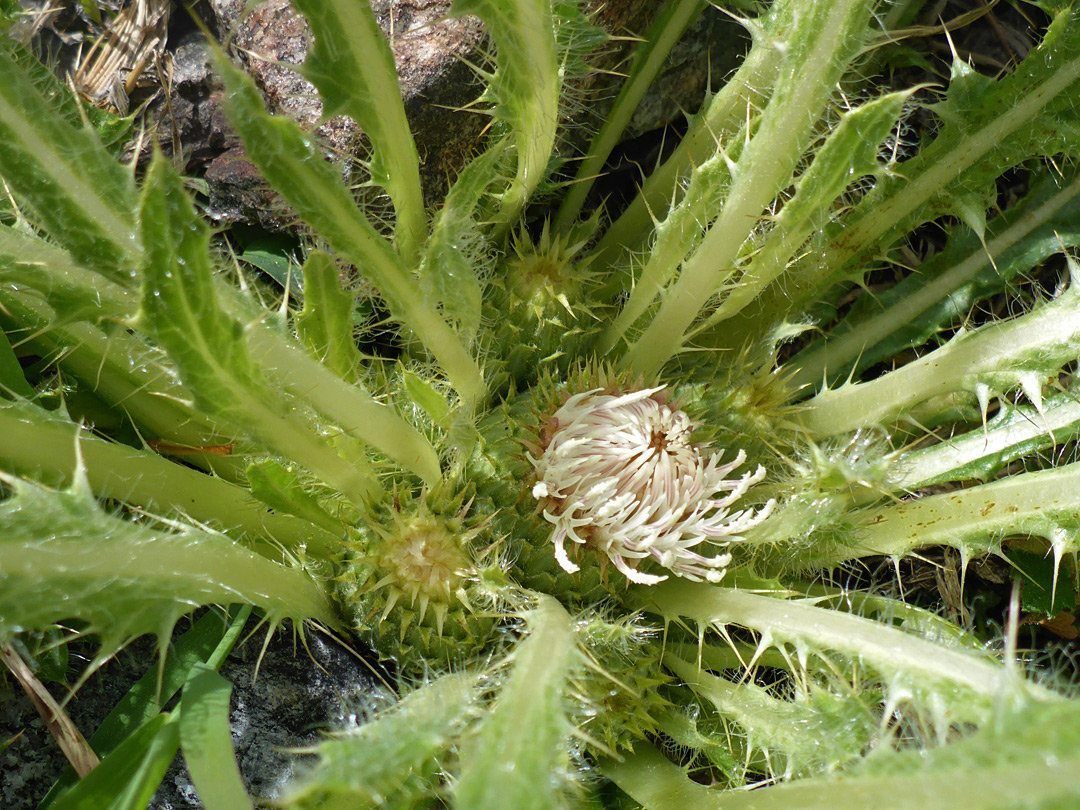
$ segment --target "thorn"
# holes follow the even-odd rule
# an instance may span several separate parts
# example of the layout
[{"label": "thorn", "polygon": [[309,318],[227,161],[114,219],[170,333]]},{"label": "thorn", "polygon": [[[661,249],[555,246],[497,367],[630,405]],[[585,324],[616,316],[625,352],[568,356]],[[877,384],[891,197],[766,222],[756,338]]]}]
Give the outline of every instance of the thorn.
[{"label": "thorn", "polygon": [[984,437],[987,443],[989,439],[987,424],[987,415],[991,393],[989,386],[984,383],[977,383],[975,391],[980,408]]},{"label": "thorn", "polygon": [[1060,571],[1060,565],[1065,553],[1069,538],[1065,530],[1060,527],[1055,527],[1050,534],[1051,549],[1054,560],[1054,565],[1052,587],[1051,591],[1050,612],[1053,616],[1056,602],[1056,592]]}]

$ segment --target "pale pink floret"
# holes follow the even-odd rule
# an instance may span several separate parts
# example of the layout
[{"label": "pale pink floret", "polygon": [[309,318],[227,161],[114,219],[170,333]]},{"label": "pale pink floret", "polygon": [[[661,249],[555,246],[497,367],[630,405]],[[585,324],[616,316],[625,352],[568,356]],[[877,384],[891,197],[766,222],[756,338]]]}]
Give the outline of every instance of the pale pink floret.
[{"label": "pale pink floret", "polygon": [[655,584],[668,578],[637,571],[638,561],[649,557],[676,575],[696,581],[720,582],[732,560],[730,552],[707,557],[692,550],[704,541],[720,547],[744,539],[740,534],[764,521],[775,507],[772,499],[760,509],[729,510],[766,473],[763,467],[732,480],[725,477],[746,462],[741,449],[731,462],[720,464],[720,454],[706,454],[689,440],[695,426],[686,414],[655,397],[664,388],[653,388],[619,396],[600,393],[599,389],[572,396],[553,416],[551,441],[539,458],[531,458],[538,479],[532,495],[543,503],[543,516],[556,527],[552,535],[557,562],[571,574],[580,569],[567,556],[566,541],[599,547],[628,579],[638,584]]}]

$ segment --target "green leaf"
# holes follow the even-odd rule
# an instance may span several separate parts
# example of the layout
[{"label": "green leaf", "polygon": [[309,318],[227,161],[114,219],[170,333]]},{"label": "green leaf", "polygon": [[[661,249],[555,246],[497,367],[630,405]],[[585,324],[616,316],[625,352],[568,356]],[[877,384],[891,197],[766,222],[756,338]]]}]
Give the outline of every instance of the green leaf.
[{"label": "green leaf", "polygon": [[355,809],[410,805],[410,799],[434,792],[439,763],[472,716],[477,695],[476,676],[458,673],[441,676],[409,693],[399,702],[350,733],[331,737],[318,745],[319,762],[286,793],[283,804],[289,808],[349,807]]},{"label": "green leaf", "polygon": [[1011,405],[1006,401],[1001,401],[998,413],[984,425],[964,433],[951,435],[948,441],[905,453],[903,461],[891,482],[895,492],[912,491],[943,483],[970,480],[990,481],[1005,465],[1052,447],[1063,445],[1080,433],[1080,401],[1074,391],[1066,390],[1047,396],[1039,410],[1031,406]]},{"label": "green leaf", "polygon": [[296,327],[300,338],[314,357],[343,379],[350,382],[354,381],[362,361],[355,339],[354,324],[355,295],[342,289],[337,265],[331,257],[319,251],[312,251],[303,264],[303,287],[305,294],[303,309],[296,317]]},{"label": "green leaf", "polygon": [[233,751],[229,719],[229,702],[233,685],[206,664],[196,664],[192,668],[184,687],[179,709],[180,713],[179,728],[181,746],[186,766],[205,810],[239,810],[253,807],[243,783]]},{"label": "green leaf", "polygon": [[27,382],[21,366],[6,334],[0,337],[0,395],[7,397],[14,395],[26,398],[34,397],[34,390]]},{"label": "green leaf", "polygon": [[1080,289],[1072,286],[1052,301],[1030,312],[1007,321],[999,321],[971,331],[963,331],[943,346],[878,378],[822,391],[799,407],[799,417],[806,428],[821,437],[847,433],[863,426],[892,423],[916,406],[956,392],[967,392],[978,399],[985,414],[990,397],[1019,388],[1037,407],[1041,407],[1043,382],[1080,355]]},{"label": "green leaf", "polygon": [[772,643],[791,643],[804,650],[849,657],[889,677],[907,676],[905,682],[925,688],[932,685],[952,690],[959,705],[975,708],[1015,688],[1045,697],[1043,690],[1014,680],[1009,672],[988,656],[967,650],[948,648],[883,623],[821,607],[805,602],[681,580],[670,580],[651,589],[648,595],[637,599],[643,610],[661,615],[668,621],[683,619],[701,625],[738,625],[767,636]]},{"label": "green leaf", "polygon": [[398,248],[408,264],[415,264],[428,229],[419,175],[419,159],[405,113],[397,78],[393,53],[377,22],[369,4],[342,0],[297,0],[296,7],[306,16],[314,35],[314,42],[300,72],[319,89],[326,118],[344,114],[354,119],[372,143],[372,158],[369,165],[372,181],[386,189],[394,205],[397,216],[395,230]]},{"label": "green leaf", "polygon": [[[231,624],[216,610],[208,611],[176,640],[169,644],[162,667],[152,667],[131,688],[100,724],[89,741],[92,748],[100,757],[106,757],[147,722],[160,712],[161,708],[184,684],[192,667],[199,662],[214,662],[218,666],[239,637],[251,609],[234,609],[235,618]],[[59,794],[77,781],[76,773],[68,766],[39,804],[39,810],[45,810]]]},{"label": "green leaf", "polygon": [[235,532],[268,557],[279,558],[281,547],[294,548],[303,545],[313,549],[328,549],[337,544],[337,527],[331,536],[307,522],[290,516],[272,514],[243,487],[173,462],[147,450],[141,450],[103,439],[59,412],[49,411],[33,403],[18,401],[0,405],[0,461],[5,469],[53,486],[69,486],[81,467],[96,497],[123,502],[162,516],[189,518],[222,530]]},{"label": "green leaf", "polygon": [[80,320],[125,319],[134,314],[138,301],[129,289],[76,262],[69,253],[38,237],[0,224],[0,280],[11,283],[21,289],[29,287],[39,292],[54,311],[53,324],[65,324]]},{"label": "green leaf", "polygon": [[296,265],[290,256],[284,254],[283,249],[270,240],[265,240],[247,246],[237,258],[258,268],[280,285],[284,289],[288,289],[291,297],[298,300],[303,300],[303,278],[296,270]]},{"label": "green leaf", "polygon": [[108,756],[92,771],[50,806],[48,810],[145,810],[176,755],[179,745],[179,725],[175,715],[156,715]]},{"label": "green leaf", "polygon": [[76,618],[101,635],[102,660],[133,636],[151,633],[165,639],[175,622],[197,605],[246,603],[261,607],[272,617],[311,618],[334,626],[338,621],[323,592],[305,572],[283,566],[258,555],[226,536],[176,524],[176,531],[166,531],[124,520],[106,512],[95,502],[82,476],[67,490],[55,490],[5,475],[4,480],[13,494],[0,505],[0,635],[27,628],[41,628]]},{"label": "green leaf", "polygon": [[775,0],[762,15],[748,20],[747,28],[753,37],[752,46],[733,75],[708,101],[706,108],[690,120],[690,127],[668,158],[646,178],[639,192],[603,235],[594,250],[595,266],[604,266],[612,271],[604,292],[610,294],[630,292],[633,276],[622,271],[634,251],[648,248],[655,222],[667,218],[669,210],[680,202],[687,190],[683,179],[723,151],[732,156],[746,139],[747,111],[759,109],[771,94],[780,74],[783,50],[775,46],[789,35],[796,10],[800,7],[798,0]]},{"label": "green leaf", "polygon": [[511,807],[521,810],[546,810],[563,807],[565,803],[566,777],[570,772],[569,751],[570,722],[563,705],[564,695],[577,653],[571,620],[565,609],[551,597],[540,596],[538,606],[525,617],[531,632],[511,656],[512,667],[508,680],[472,740],[462,748],[461,773],[454,792],[454,806],[462,810],[500,810]]},{"label": "green leaf", "polygon": [[706,4],[703,0],[675,0],[664,7],[635,48],[629,72],[610,111],[586,151],[579,165],[572,184],[562,199],[555,221],[555,229],[567,233],[577,219],[595,180],[601,175],[606,161],[624,133],[646,92],[665,64],[668,54],[690,24],[701,14]]},{"label": "green leaf", "polygon": [[428,414],[435,423],[444,427],[448,426],[451,414],[450,408],[444,397],[429,384],[417,375],[406,370],[403,373],[404,386],[411,400]]},{"label": "green leaf", "polygon": [[423,292],[432,306],[439,306],[448,317],[457,323],[457,331],[471,344],[480,328],[482,295],[477,272],[491,261],[487,253],[491,247],[481,234],[481,221],[489,215],[485,203],[492,186],[497,186],[503,178],[506,155],[505,142],[500,142],[473,160],[461,171],[433,219],[431,234],[425,245],[421,265],[420,281]]},{"label": "green leaf", "polygon": [[962,86],[954,103],[948,106],[954,120],[946,120],[934,141],[909,160],[899,164],[851,212],[828,228],[824,240],[785,275],[784,284],[775,284],[744,312],[737,329],[729,328],[719,346],[741,346],[749,337],[765,334],[788,313],[800,312],[830,286],[844,279],[861,280],[868,261],[880,255],[917,226],[944,214],[955,213],[955,198],[983,193],[982,208],[994,203],[984,195],[993,188],[993,181],[1009,168],[1034,157],[1049,156],[1080,147],[1080,110],[1076,102],[1080,78],[1080,10],[1059,12],[1042,43],[1011,73],[977,95]]},{"label": "green leaf", "polygon": [[282,455],[305,466],[356,504],[381,495],[381,488],[368,471],[343,461],[293,410],[283,396],[270,387],[248,353],[243,325],[219,306],[214,288],[209,253],[209,229],[195,213],[179,177],[166,160],[158,156],[147,175],[139,217],[146,259],[140,325],[169,352],[200,410],[245,432]]},{"label": "green leaf", "polygon": [[470,408],[483,397],[486,387],[478,365],[460,339],[426,299],[400,257],[360,211],[338,173],[320,154],[310,136],[289,120],[267,114],[253,81],[231,65],[222,53],[216,51],[216,64],[227,86],[230,117],[242,139],[249,156],[302,219],[309,223],[340,255],[357,266],[376,287],[393,316],[410,328],[440,365]]},{"label": "green leaf", "polygon": [[795,254],[813,233],[827,224],[838,200],[850,184],[866,176],[884,174],[884,168],[878,161],[878,149],[894,129],[914,89],[884,95],[846,112],[815,154],[811,165],[799,176],[794,194],[784,205],[760,248],[737,277],[726,282],[720,303],[699,329],[707,329],[741,311],[771,282],[785,272]]},{"label": "green leaf", "polygon": [[122,118],[92,105],[85,104],[73,93],[72,89],[60,81],[54,72],[41,62],[28,48],[17,42],[9,42],[5,45],[10,51],[12,59],[33,83],[44,98],[74,127],[79,128],[87,121],[107,148],[115,154],[119,153],[132,129],[135,115]]},{"label": "green leaf", "polygon": [[849,559],[878,554],[900,558],[917,549],[937,545],[955,547],[971,558],[978,554],[1000,551],[1002,538],[1009,535],[1023,535],[1042,538],[1049,544],[1053,566],[1058,572],[1066,555],[1075,555],[1080,547],[1080,465],[1070,464],[1055,469],[1011,475],[989,483],[862,511],[855,536],[857,548],[834,549],[819,555],[821,566],[831,565],[836,558]]},{"label": "green leaf", "polygon": [[721,791],[690,780],[685,770],[666,759],[653,745],[642,743],[623,759],[602,761],[600,771],[649,810],[812,810],[1013,810],[1021,807],[1060,810],[1075,807],[1080,797],[1080,785],[1074,777],[1079,767],[1080,708],[1074,700],[1046,703],[1027,703],[1011,710],[1002,708],[1001,716],[983,730],[953,743],[932,746],[928,750],[876,751],[859,767],[837,774],[763,787],[755,790]]},{"label": "green leaf", "polygon": [[[795,17],[795,23],[787,37],[782,68],[793,80],[778,84],[749,142],[741,149],[724,205],[693,255],[684,263],[677,280],[666,291],[652,321],[628,348],[622,366],[641,374],[654,374],[682,347],[688,329],[700,311],[729,278],[743,246],[774,199],[790,184],[793,174],[813,138],[815,125],[825,112],[836,85],[858,54],[860,43],[870,17],[871,3],[866,0],[846,0],[807,7]],[[889,105],[883,105],[882,117],[892,113]],[[832,165],[823,175],[832,175]]]},{"label": "green leaf", "polygon": [[299,517],[328,531],[341,533],[341,523],[333,518],[321,507],[317,498],[306,490],[297,474],[273,459],[263,459],[247,465],[246,473],[247,481],[254,496],[278,512]]},{"label": "green leaf", "polygon": [[904,350],[924,343],[940,330],[965,319],[977,301],[1001,290],[1009,281],[1034,268],[1057,251],[1080,244],[1080,226],[1073,212],[1080,194],[1080,174],[1074,173],[1063,178],[1047,173],[1033,181],[1027,197],[989,223],[984,240],[968,229],[954,228],[944,249],[888,290],[858,299],[842,322],[823,341],[814,344],[791,360],[790,366],[798,370],[791,382],[792,388],[819,383],[823,377],[833,383]]},{"label": "green leaf", "polygon": [[528,199],[544,177],[554,148],[558,117],[558,104],[561,85],[556,47],[554,19],[550,0],[455,0],[451,10],[454,15],[475,14],[485,22],[496,47],[494,72],[486,74],[489,96],[494,103],[493,116],[508,126],[517,157],[517,173],[502,199],[501,210],[494,216],[497,222],[507,225],[515,223]]},{"label": "green leaf", "polygon": [[93,131],[70,123],[19,67],[7,47],[0,47],[0,176],[33,211],[37,222],[80,263],[123,285],[131,285],[131,273],[139,254],[134,228],[134,188],[129,173],[109,154]]},{"label": "green leaf", "polygon": [[1014,579],[1022,583],[1022,610],[1042,613],[1052,617],[1062,612],[1074,609],[1077,603],[1076,594],[1071,577],[1062,575],[1053,555],[1040,555],[1017,549],[1009,549],[1008,554],[1009,561],[1015,566],[1016,572]]}]

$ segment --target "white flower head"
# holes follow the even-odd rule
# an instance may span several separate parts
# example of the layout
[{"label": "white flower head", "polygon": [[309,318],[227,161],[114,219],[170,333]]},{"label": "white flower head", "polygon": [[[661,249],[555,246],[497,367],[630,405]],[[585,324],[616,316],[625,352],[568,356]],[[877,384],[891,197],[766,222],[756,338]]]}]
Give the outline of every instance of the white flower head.
[{"label": "white flower head", "polygon": [[721,548],[743,539],[740,534],[764,521],[775,507],[772,499],[760,509],[730,510],[751,486],[765,478],[764,467],[735,479],[726,477],[746,461],[741,449],[732,461],[721,464],[720,454],[708,454],[690,440],[695,426],[686,413],[668,405],[660,387],[615,396],[597,388],[571,397],[552,415],[548,441],[538,459],[530,456],[538,479],[531,493],[541,504],[544,518],[555,526],[552,536],[557,562],[570,574],[580,569],[568,557],[566,541],[601,550],[631,582],[652,585],[668,578],[637,570],[642,560],[649,558],[678,576],[697,581],[720,582],[733,558],[727,551],[706,557],[694,549],[704,542]]}]

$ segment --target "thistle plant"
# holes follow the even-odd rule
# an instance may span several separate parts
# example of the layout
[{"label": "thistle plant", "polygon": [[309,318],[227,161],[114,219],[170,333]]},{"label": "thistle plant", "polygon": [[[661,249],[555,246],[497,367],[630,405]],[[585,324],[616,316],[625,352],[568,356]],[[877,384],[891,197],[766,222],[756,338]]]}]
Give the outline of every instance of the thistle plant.
[{"label": "thistle plant", "polygon": [[[291,807],[1001,808],[1073,806],[1080,709],[1065,688],[1030,668],[1008,633],[1004,652],[937,614],[881,590],[841,588],[827,573],[873,556],[900,562],[930,546],[1008,557],[1017,539],[1052,560],[1048,613],[1072,608],[1080,509],[1074,364],[1080,352],[1076,149],[1080,148],[1080,13],[1066,3],[1042,3],[1050,25],[1025,59],[991,79],[954,55],[950,76],[931,86],[890,88],[884,77],[890,49],[913,33],[919,2],[777,0],[729,8],[750,36],[746,56],[624,210],[586,210],[590,187],[672,44],[703,6],[698,0],[671,0],[642,39],[610,115],[582,156],[563,137],[566,97],[603,33],[569,0],[457,0],[453,13],[478,15],[488,27],[492,53],[477,66],[494,126],[435,211],[424,208],[418,158],[397,91],[392,54],[365,2],[296,0],[314,39],[302,72],[317,88],[327,113],[352,115],[370,139],[369,183],[385,191],[393,221],[365,210],[314,137],[265,107],[256,87],[219,46],[214,53],[232,122],[250,158],[307,228],[302,305],[244,274],[197,211],[181,175],[160,153],[141,169],[120,163],[58,81],[13,41],[0,45],[0,171],[8,201],[0,225],[1,382],[0,637],[11,643],[36,630],[97,639],[95,668],[137,634],[155,634],[165,649],[176,621],[199,605],[237,605],[360,640],[397,666],[401,701],[319,744],[316,763],[277,800]],[[178,708],[137,724],[104,762],[51,806],[140,806],[179,746],[207,808],[248,801],[223,749],[218,663],[231,635],[191,673]],[[364,355],[354,275],[371,284],[393,327],[401,352]],[[904,247],[932,224],[944,232],[944,247],[884,291],[869,292],[874,271],[911,262]],[[1008,172],[1025,178],[1019,201],[998,211],[995,184]],[[1022,283],[1054,258],[1065,270],[1057,288]],[[969,317],[991,298],[1012,302],[1009,316]],[[918,132],[921,109],[936,123]]]}]

